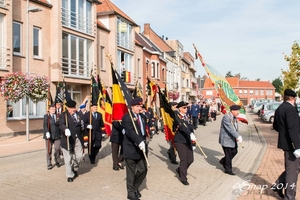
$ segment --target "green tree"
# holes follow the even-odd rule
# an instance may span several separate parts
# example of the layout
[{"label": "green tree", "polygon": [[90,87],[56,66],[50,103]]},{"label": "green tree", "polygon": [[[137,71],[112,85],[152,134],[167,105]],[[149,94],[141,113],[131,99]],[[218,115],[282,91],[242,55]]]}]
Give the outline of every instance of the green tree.
[{"label": "green tree", "polygon": [[231,72],[232,71],[228,71],[225,76],[226,78],[229,77],[234,77]]},{"label": "green tree", "polygon": [[[300,67],[300,47],[297,41],[294,41],[294,42],[291,48],[292,50],[291,54],[289,56],[287,55],[284,56],[284,58],[288,63],[288,69],[286,70],[280,69],[282,70],[283,84],[283,89],[281,92],[288,88],[295,90],[299,87],[299,83]],[[298,93],[299,96],[299,90],[297,93]]]},{"label": "green tree", "polygon": [[272,83],[272,84],[275,88],[275,92],[279,93],[280,95],[282,90],[283,84],[280,78],[277,78],[273,80]]}]

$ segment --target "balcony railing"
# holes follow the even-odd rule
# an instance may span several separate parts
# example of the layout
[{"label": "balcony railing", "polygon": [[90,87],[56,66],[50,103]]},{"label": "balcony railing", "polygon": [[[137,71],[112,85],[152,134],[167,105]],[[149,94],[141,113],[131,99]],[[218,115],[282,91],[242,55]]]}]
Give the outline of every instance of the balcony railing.
[{"label": "balcony railing", "polygon": [[91,64],[87,62],[80,61],[66,58],[62,58],[62,70],[63,74],[68,75],[66,76],[71,76],[81,78],[89,78],[90,76],[90,68]]},{"label": "balcony railing", "polygon": [[134,40],[128,37],[124,37],[123,38],[122,33],[117,33],[117,45],[124,48],[129,50],[134,51]]},{"label": "balcony railing", "polygon": [[197,79],[194,77],[192,77],[191,80],[191,82],[196,83],[197,83]]},{"label": "balcony railing", "polygon": [[0,5],[1,7],[5,7],[6,5],[5,1],[7,0],[0,0]]},{"label": "balcony railing", "polygon": [[95,35],[96,32],[95,23],[93,20],[86,17],[77,13],[71,11],[64,8],[62,8],[62,25],[76,30],[87,34],[94,35]]},{"label": "balcony railing", "polygon": [[5,47],[0,47],[0,69],[5,69],[7,65],[7,57],[8,59],[7,54],[7,48]]}]

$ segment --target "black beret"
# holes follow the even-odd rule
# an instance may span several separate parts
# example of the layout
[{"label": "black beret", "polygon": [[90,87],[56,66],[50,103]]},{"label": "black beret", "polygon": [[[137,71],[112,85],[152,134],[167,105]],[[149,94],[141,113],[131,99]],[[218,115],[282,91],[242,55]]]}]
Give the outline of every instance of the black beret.
[{"label": "black beret", "polygon": [[230,110],[240,110],[241,108],[241,106],[237,105],[232,105],[231,107],[230,105]]},{"label": "black beret", "polygon": [[139,97],[136,97],[138,98],[134,98],[131,102],[130,105],[133,106],[139,105],[143,105],[143,99]]},{"label": "black beret", "polygon": [[184,107],[182,106],[187,106],[189,104],[186,102],[182,101],[178,103],[176,107],[177,108]]},{"label": "black beret", "polygon": [[72,100],[68,101],[67,100],[66,106],[70,108],[72,108],[76,107],[76,102]]},{"label": "black beret", "polygon": [[55,107],[56,106],[55,103],[53,103],[48,107]]},{"label": "black beret", "polygon": [[145,109],[146,109],[146,107],[143,103],[142,108]]},{"label": "black beret", "polygon": [[289,96],[296,97],[296,94],[293,90],[289,89],[285,89],[284,94],[284,95]]}]

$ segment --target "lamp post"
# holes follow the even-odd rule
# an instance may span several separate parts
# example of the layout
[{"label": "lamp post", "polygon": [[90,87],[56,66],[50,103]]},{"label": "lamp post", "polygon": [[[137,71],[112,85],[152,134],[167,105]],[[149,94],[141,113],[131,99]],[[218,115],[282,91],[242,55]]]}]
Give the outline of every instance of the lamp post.
[{"label": "lamp post", "polygon": [[[26,71],[27,77],[29,74],[29,12],[38,12],[42,11],[41,9],[33,7],[29,7],[29,0],[27,0],[26,13],[26,45],[27,43],[26,52]],[[29,141],[29,98],[27,95],[26,100],[26,140]]]}]

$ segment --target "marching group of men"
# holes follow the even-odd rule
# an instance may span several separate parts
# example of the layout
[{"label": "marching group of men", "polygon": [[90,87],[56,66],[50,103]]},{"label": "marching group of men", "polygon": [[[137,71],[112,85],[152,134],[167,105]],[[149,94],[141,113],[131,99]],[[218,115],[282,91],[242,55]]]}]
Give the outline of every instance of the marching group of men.
[{"label": "marching group of men", "polygon": [[[81,161],[83,160],[85,143],[84,136],[91,130],[91,144],[88,144],[90,150],[89,155],[90,164],[95,164],[97,154],[101,147],[102,136],[104,132],[104,124],[101,113],[97,112],[97,105],[91,105],[91,111],[86,111],[85,106],[87,102],[79,107],[81,111],[77,111],[75,101],[71,100],[66,102],[66,111],[62,112],[62,102],[57,102],[49,107],[49,111],[44,117],[44,137],[46,144],[47,156],[47,167],[49,170],[53,168],[51,160],[52,150],[52,146],[54,146],[54,153],[55,165],[60,168],[61,164],[60,155],[63,154],[65,168],[68,182],[72,182],[78,175],[78,169]],[[130,103],[131,110],[123,116],[122,121],[114,121],[112,124],[112,130],[110,138],[111,146],[112,150],[113,170],[125,169],[122,163],[125,163],[126,169],[126,176],[127,198],[135,200],[140,198],[141,194],[139,188],[147,174],[148,159],[147,161],[149,140],[158,129],[153,116],[151,109],[146,110],[142,98],[135,98]],[[178,103],[171,102],[170,105],[175,115],[175,121],[173,129],[175,133],[173,141],[170,141],[170,147],[168,153],[171,163],[178,164],[176,160],[176,150],[180,159],[179,166],[176,170],[178,174],[179,179],[183,185],[189,185],[187,178],[187,171],[194,160],[193,150],[197,141],[194,132],[196,128],[191,121],[188,111],[189,107],[188,103],[182,101]],[[225,155],[221,162],[224,167],[226,173],[233,175],[231,161],[237,152],[237,141],[241,141],[241,137],[237,131],[237,123],[235,117],[240,107],[236,105],[230,108],[232,110],[222,122],[220,136],[220,142],[223,147]],[[227,145],[228,141],[224,142],[228,136],[233,144]]]}]

